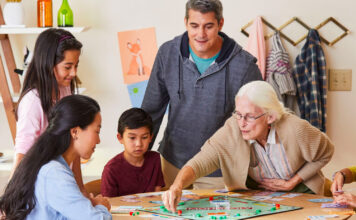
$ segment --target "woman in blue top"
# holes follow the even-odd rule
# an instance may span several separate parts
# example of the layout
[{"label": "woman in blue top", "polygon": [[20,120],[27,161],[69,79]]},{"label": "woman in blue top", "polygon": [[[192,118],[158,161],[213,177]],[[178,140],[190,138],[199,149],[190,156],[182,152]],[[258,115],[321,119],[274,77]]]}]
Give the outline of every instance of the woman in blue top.
[{"label": "woman in blue top", "polygon": [[61,99],[50,112],[48,120],[49,124],[47,128],[24,157],[7,186],[3,195],[0,199],[0,213],[8,219],[111,219],[110,208],[110,204],[106,198],[101,196],[94,197],[91,195],[89,199],[83,196],[76,182],[73,174],[69,166],[78,156],[85,159],[89,159],[94,151],[95,147],[100,141],[99,135],[101,126],[101,121],[100,108],[96,101],[88,97],[79,95],[72,95]]}]

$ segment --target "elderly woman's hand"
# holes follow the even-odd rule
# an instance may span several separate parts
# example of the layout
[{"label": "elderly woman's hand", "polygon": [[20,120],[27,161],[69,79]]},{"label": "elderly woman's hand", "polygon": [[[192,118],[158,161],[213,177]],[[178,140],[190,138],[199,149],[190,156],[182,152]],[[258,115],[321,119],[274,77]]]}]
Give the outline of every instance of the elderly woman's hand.
[{"label": "elderly woman's hand", "polygon": [[278,179],[263,179],[260,183],[260,187],[271,191],[290,191],[296,186],[303,181],[301,177],[297,174],[292,177],[292,178],[287,181],[288,180]]},{"label": "elderly woman's hand", "polygon": [[290,182],[282,179],[263,179],[262,183],[261,181],[259,187],[263,188],[267,190],[274,191],[289,191],[293,189],[294,187]]},{"label": "elderly woman's hand", "polygon": [[343,205],[347,205],[351,206],[355,208],[356,206],[356,196],[352,194],[348,193],[342,193],[344,194],[340,194],[336,196],[334,196],[334,203],[342,204]]},{"label": "elderly woman's hand", "polygon": [[177,187],[174,185],[172,185],[169,190],[165,191],[162,196],[162,200],[165,206],[169,211],[176,212],[176,208],[181,198],[182,192],[182,188],[178,187]]}]

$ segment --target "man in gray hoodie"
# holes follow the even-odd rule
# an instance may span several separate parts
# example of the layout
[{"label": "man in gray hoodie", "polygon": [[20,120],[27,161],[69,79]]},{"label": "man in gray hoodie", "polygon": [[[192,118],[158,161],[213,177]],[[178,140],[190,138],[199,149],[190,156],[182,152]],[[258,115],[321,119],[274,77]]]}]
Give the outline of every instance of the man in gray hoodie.
[{"label": "man in gray hoodie", "polygon": [[[234,97],[242,85],[254,80],[262,80],[261,74],[256,64],[256,58],[244,50],[236,42],[221,31],[224,21],[222,14],[222,5],[220,0],[188,0],[186,7],[185,23],[187,31],[162,45],[157,54],[143,101],[142,108],[152,116],[154,124],[153,135],[153,142],[158,132],[165,112],[169,103],[168,118],[168,123],[158,150],[161,154],[162,169],[167,188],[172,184],[180,168],[199,151],[204,142],[218,130],[231,115],[234,108]],[[220,169],[206,177],[200,178],[194,184],[194,188],[224,188]]]}]

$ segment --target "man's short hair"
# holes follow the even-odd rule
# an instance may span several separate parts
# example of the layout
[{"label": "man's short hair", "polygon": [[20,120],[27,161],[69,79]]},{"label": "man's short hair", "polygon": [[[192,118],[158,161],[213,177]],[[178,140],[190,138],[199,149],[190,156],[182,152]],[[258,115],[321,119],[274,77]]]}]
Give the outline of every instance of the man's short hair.
[{"label": "man's short hair", "polygon": [[137,129],[143,127],[147,127],[152,135],[153,124],[151,116],[141,108],[133,108],[126,110],[120,117],[118,123],[118,133],[123,136],[123,134],[126,128],[131,129]]},{"label": "man's short hair", "polygon": [[201,12],[202,13],[214,12],[215,13],[215,17],[219,23],[222,18],[223,18],[223,8],[221,3],[220,0],[188,0],[186,4],[186,12],[185,17],[187,21],[189,17],[189,11],[190,9]]}]

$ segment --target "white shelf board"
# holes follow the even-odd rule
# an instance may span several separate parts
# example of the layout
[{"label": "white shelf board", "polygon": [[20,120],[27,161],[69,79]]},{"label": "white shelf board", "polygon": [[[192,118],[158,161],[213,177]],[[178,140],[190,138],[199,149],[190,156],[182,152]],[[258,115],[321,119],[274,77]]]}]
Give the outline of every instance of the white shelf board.
[{"label": "white shelf board", "polygon": [[[78,93],[75,92],[75,94],[83,94],[86,89],[87,88],[83,88],[81,87],[79,88],[78,89]],[[13,102],[18,102],[19,96],[19,94],[15,95],[12,95]],[[1,95],[0,98],[0,103],[4,102],[3,101]]]},{"label": "white shelf board", "polygon": [[[46,30],[50,28],[31,27],[0,27],[0,34],[38,34]],[[72,33],[80,33],[90,28],[88,27],[66,27],[64,28],[60,27],[63,29],[68,31]]]}]

